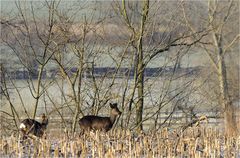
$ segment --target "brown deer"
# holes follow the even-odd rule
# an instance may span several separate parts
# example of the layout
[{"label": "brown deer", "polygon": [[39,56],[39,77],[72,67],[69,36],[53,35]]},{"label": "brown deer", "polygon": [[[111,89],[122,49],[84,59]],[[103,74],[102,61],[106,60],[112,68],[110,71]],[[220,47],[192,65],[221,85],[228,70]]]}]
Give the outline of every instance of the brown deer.
[{"label": "brown deer", "polygon": [[117,116],[120,115],[121,115],[121,113],[117,106],[117,103],[112,104],[111,102],[110,104],[111,109],[110,116],[111,117],[102,117],[93,115],[89,115],[82,117],[79,121],[79,123],[80,127],[83,131],[84,134],[84,131],[94,130],[100,130],[105,132],[109,131],[112,127],[115,121]]},{"label": "brown deer", "polygon": [[45,114],[42,114],[42,121],[41,123],[33,119],[25,119],[21,122],[20,127],[20,131],[21,131],[23,135],[23,139],[27,138],[28,136],[33,137],[31,136],[39,137],[41,138],[44,134],[48,124],[48,120]]}]

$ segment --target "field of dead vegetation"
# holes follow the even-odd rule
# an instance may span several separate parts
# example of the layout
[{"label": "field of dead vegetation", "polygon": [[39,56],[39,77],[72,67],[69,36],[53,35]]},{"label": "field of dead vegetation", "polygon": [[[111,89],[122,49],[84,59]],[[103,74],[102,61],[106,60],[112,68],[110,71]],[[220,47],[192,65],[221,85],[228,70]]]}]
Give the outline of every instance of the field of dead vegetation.
[{"label": "field of dead vegetation", "polygon": [[209,128],[191,127],[181,132],[176,130],[172,131],[166,128],[155,132],[137,134],[128,130],[121,130],[117,129],[107,133],[97,132],[91,132],[81,136],[77,134],[73,137],[63,132],[61,135],[53,137],[54,133],[48,133],[46,139],[28,139],[23,142],[20,141],[19,137],[15,136],[7,137],[1,137],[0,142],[0,157],[87,157],[91,158],[98,157],[106,157],[110,158],[121,157],[157,157],[155,158],[167,157],[240,157],[240,136],[236,138],[226,138],[221,134],[222,132],[215,128]]}]

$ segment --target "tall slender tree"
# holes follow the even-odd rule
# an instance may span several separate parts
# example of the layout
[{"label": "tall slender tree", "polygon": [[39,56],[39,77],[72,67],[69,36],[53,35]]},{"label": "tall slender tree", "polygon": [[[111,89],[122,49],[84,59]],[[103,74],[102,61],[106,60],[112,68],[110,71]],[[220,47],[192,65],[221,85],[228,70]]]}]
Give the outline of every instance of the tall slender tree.
[{"label": "tall slender tree", "polygon": [[[200,44],[200,46],[204,52],[206,52],[207,56],[217,75],[217,88],[218,86],[217,93],[218,99],[217,103],[220,103],[224,118],[225,132],[227,136],[235,136],[238,132],[235,115],[233,102],[230,96],[229,89],[230,80],[228,78],[228,68],[226,64],[227,60],[226,58],[229,53],[233,53],[240,50],[237,47],[240,38],[239,29],[239,21],[240,20],[236,21],[239,15],[239,2],[231,0],[232,1],[213,1],[209,0],[207,4],[207,14],[205,14],[205,17],[200,17],[205,19],[205,26],[209,31],[207,42],[208,40],[208,44]],[[188,17],[184,8],[184,15],[187,26],[191,29],[192,32],[196,32],[197,28],[192,19]],[[199,23],[201,23],[200,20],[199,18]]]},{"label": "tall slender tree", "polygon": [[[198,38],[191,42],[188,42],[188,39],[196,33],[190,33],[183,29],[180,29],[183,27],[175,24],[173,18],[176,12],[170,10],[170,17],[167,17],[167,15],[164,15],[167,20],[160,21],[158,16],[164,16],[159,13],[159,9],[162,3],[163,2],[153,2],[146,0],[139,2],[130,2],[123,0],[121,5],[118,4],[119,11],[130,33],[133,40],[132,45],[133,49],[135,52],[135,62],[134,67],[135,71],[135,85],[133,90],[132,97],[137,91],[136,110],[136,118],[135,122],[137,131],[143,130],[143,120],[144,98],[144,75],[145,69],[151,61],[159,55],[170,50],[170,48],[183,46],[190,47],[200,41],[206,35],[202,29],[199,33],[201,34]],[[159,28],[163,27],[168,28],[163,31],[159,33]],[[130,100],[129,106],[130,108],[133,102],[133,96],[131,102]],[[154,36],[157,36],[157,39],[154,39]]]}]

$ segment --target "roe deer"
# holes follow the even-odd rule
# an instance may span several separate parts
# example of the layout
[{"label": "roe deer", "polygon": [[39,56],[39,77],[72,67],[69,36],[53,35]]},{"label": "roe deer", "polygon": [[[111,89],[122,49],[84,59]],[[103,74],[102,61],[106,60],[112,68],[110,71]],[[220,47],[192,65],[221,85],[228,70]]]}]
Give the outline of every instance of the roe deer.
[{"label": "roe deer", "polygon": [[109,131],[112,127],[115,121],[117,116],[120,115],[121,115],[121,113],[117,106],[117,103],[112,104],[111,102],[110,104],[111,109],[110,116],[111,117],[103,117],[91,115],[85,116],[80,119],[79,122],[80,127],[83,131],[83,133],[87,130],[100,130],[105,132]]},{"label": "roe deer", "polygon": [[29,135],[32,135],[38,137],[42,137],[45,131],[48,124],[48,120],[45,115],[46,114],[42,114],[42,123],[39,122],[33,119],[25,119],[21,122],[20,127],[20,131],[22,132],[23,136],[23,138],[25,138]]}]

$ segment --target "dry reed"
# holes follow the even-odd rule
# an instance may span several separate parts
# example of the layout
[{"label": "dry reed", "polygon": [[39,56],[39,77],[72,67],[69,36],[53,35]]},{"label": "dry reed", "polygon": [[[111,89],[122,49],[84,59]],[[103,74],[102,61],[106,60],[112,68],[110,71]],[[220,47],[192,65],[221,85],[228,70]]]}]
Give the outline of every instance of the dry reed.
[{"label": "dry reed", "polygon": [[14,136],[2,138],[0,140],[0,157],[97,157],[101,158],[106,157],[112,158],[119,157],[159,157],[157,158],[166,157],[197,157],[195,158],[204,157],[239,157],[240,155],[239,148],[240,150],[240,137],[236,138],[225,138],[219,130],[212,128],[201,128],[196,127],[192,128],[189,128],[182,133],[176,133],[176,131],[170,131],[166,128],[154,133],[145,133],[137,134],[129,131],[117,130],[111,131],[107,134],[100,132],[91,132],[79,137],[76,136],[72,137],[64,135],[54,140],[49,137],[46,139],[28,139],[21,143],[20,144],[19,138]]}]

